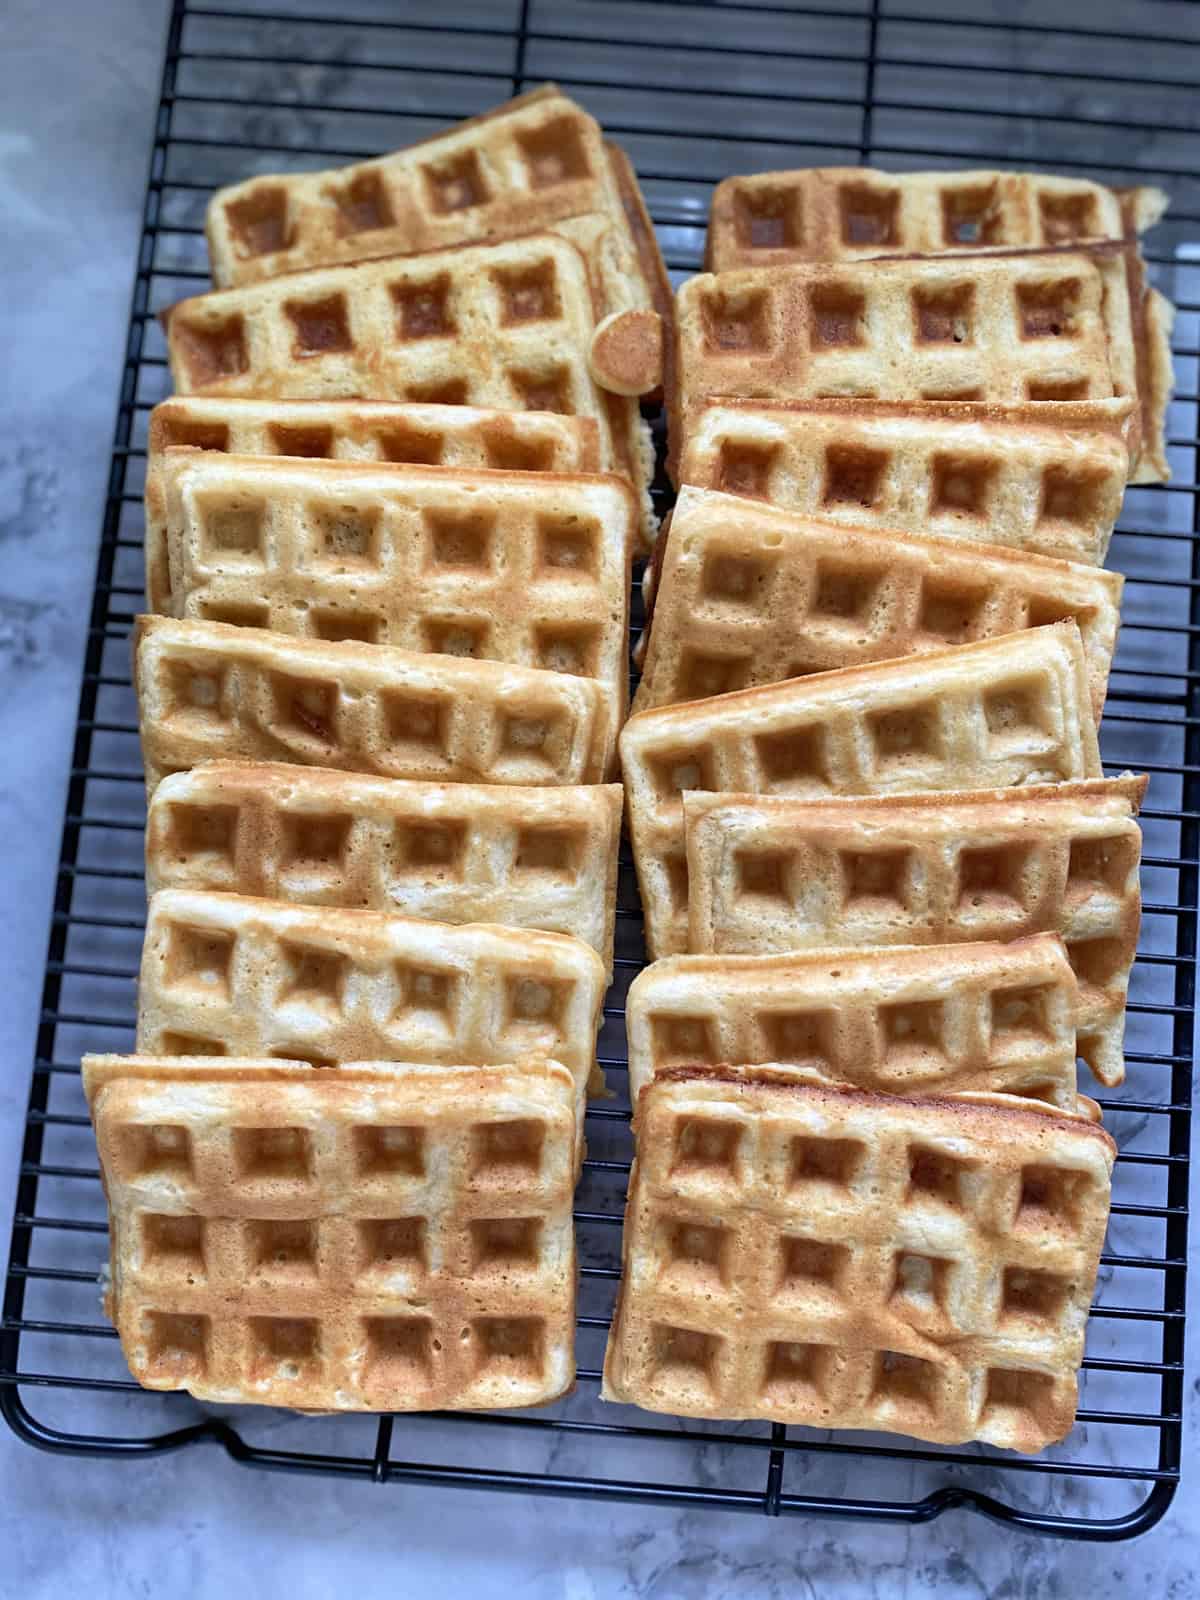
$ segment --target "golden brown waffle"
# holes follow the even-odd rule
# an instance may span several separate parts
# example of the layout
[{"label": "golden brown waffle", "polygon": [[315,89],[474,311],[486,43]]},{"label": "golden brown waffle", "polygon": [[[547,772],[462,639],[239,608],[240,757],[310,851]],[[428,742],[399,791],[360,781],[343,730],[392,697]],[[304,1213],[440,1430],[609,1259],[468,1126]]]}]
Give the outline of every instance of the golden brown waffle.
[{"label": "golden brown waffle", "polygon": [[169,608],[169,581],[166,569],[166,494],[162,471],[165,450],[183,446],[247,456],[282,456],[513,471],[592,473],[600,470],[599,433],[595,418],[532,412],[517,413],[465,406],[373,403],[365,401],[283,401],[177,396],[157,404],[150,416],[145,491],[148,609],[161,612]]},{"label": "golden brown waffle", "polygon": [[1104,570],[1006,549],[879,528],[862,529],[796,516],[773,506],[684,486],[658,556],[652,615],[633,710],[641,710],[865,663],[927,652],[1071,618],[1078,625],[1087,659],[1092,709],[1100,719],[1117,632],[1123,577]]},{"label": "golden brown waffle", "polygon": [[1139,931],[1141,833],[1135,819],[1148,779],[1128,776],[1117,779],[966,793],[802,801],[783,797],[689,795],[684,797],[689,895],[687,949],[725,955],[766,953],[848,946],[940,945],[969,940],[1013,939],[1048,931],[1062,936],[1079,983],[1079,1052],[1106,1086],[1122,1081],[1125,1002]]},{"label": "golden brown waffle", "polygon": [[134,633],[134,668],[148,793],[166,775],[217,758],[277,760],[399,778],[533,785],[586,784],[600,781],[610,762],[615,735],[600,684],[569,674],[358,643],[302,640],[220,623],[139,616]]},{"label": "golden brown waffle", "polygon": [[574,1108],[571,1076],[557,1063],[539,1060],[486,1068],[375,1066],[336,1076],[301,1067],[262,1075],[256,1062],[204,1063],[203,1081],[186,1079],[172,1063],[92,1056],[84,1065],[109,1205],[111,1285],[105,1301],[133,1376],[148,1389],[185,1390],[206,1401],[266,1404],[306,1410],[476,1409],[543,1404],[573,1384],[575,1258],[572,1222]]},{"label": "golden brown waffle", "polygon": [[715,190],[705,260],[710,271],[781,267],[789,264],[957,254],[973,257],[1004,252],[1082,250],[1092,257],[1105,279],[1103,312],[1109,336],[1114,392],[1139,399],[1141,443],[1134,442],[1133,481],[1164,481],[1171,475],[1165,449],[1165,413],[1172,382],[1169,337],[1173,308],[1156,290],[1148,290],[1136,235],[1159,220],[1168,206],[1167,195],[1153,187],[1115,191],[1086,180],[991,172],[896,174],[842,168],[760,174],[727,179]]},{"label": "golden brown waffle", "polygon": [[1102,564],[1123,498],[1129,468],[1130,398],[1093,402],[1042,402],[1008,406],[927,402],[717,400],[702,407],[684,445],[680,482],[779,504],[784,509],[858,527],[881,527],[989,543],[1076,561]]},{"label": "golden brown waffle", "polygon": [[367,399],[455,404],[592,417],[600,427],[602,467],[625,475],[642,498],[644,526],[652,538],[653,520],[647,489],[654,467],[653,447],[636,399],[609,393],[594,383],[587,355],[599,319],[583,256],[571,243],[553,235],[537,234],[509,242],[321,269],[183,300],[164,315],[174,387],[183,394],[303,400]]},{"label": "golden brown waffle", "polygon": [[595,952],[578,939],[529,929],[425,922],[369,910],[316,907],[206,891],[161,890],[150,902],[138,995],[137,1050],[168,1055],[264,1056],[328,1066],[346,1061],[397,1060],[493,1064],[535,1052],[556,1057],[571,1070],[582,1098],[590,1076],[600,1090],[604,1079],[595,1064],[595,1043],[605,983],[604,965]]},{"label": "golden brown waffle", "polygon": [[[676,312],[677,360],[671,399],[672,470],[703,403],[715,396],[780,400],[834,397],[888,400],[967,400],[1006,404],[1036,400],[1099,400],[1116,394],[1105,314],[1105,280],[1095,260],[1083,253],[1055,252],[1039,255],[989,255],[820,264],[696,276],[678,290]],[[1127,330],[1130,306],[1114,295],[1115,314]]]},{"label": "golden brown waffle", "polygon": [[170,610],[176,616],[267,628],[276,633],[323,640],[354,640],[423,652],[492,660],[576,675],[600,684],[614,730],[628,708],[628,612],[631,562],[638,535],[638,509],[628,486],[616,477],[503,472],[246,457],[172,449],[164,462]]},{"label": "golden brown waffle", "polygon": [[894,173],[865,168],[818,168],[727,177],[714,189],[706,241],[706,266],[711,272],[787,264],[1003,248],[1032,249],[1123,239],[1156,223],[1167,209],[1168,196],[1153,187],[1120,192],[1086,179],[982,170]]},{"label": "golden brown waffle", "polygon": [[541,230],[561,231],[578,243],[595,241],[588,254],[606,310],[649,309],[670,314],[670,287],[633,169],[621,151],[604,141],[599,124],[552,83],[545,85],[415,145],[371,161],[331,170],[262,176],[217,191],[208,207],[206,228],[214,283],[222,289],[301,270],[373,257],[424,253],[476,242],[503,240]]},{"label": "golden brown waffle", "polygon": [[974,1439],[1030,1453],[1065,1436],[1074,1421],[1087,1315],[1107,1221],[1115,1145],[1100,1127],[1006,1096],[916,1100],[742,1076],[685,1072],[657,1077],[642,1095],[635,1123],[638,1149],[625,1220],[622,1281],[607,1351],[602,1398],[669,1413],[899,1432],[947,1445]]},{"label": "golden brown waffle", "polygon": [[620,744],[632,839],[646,922],[647,947],[654,958],[687,950],[688,885],[682,794],[690,790],[796,795],[800,797],[970,789],[1101,777],[1101,769],[1082,646],[1075,623],[1067,622],[895,661],[887,661],[639,713],[624,726]]},{"label": "golden brown waffle", "polygon": [[1005,944],[994,942],[870,950],[835,948],[765,955],[687,955],[668,958],[641,970],[629,988],[626,1008],[631,1104],[656,1073],[673,1068],[729,1063],[785,1065],[818,1079],[892,1094],[947,1094],[962,1091],[1000,1092],[1043,1100],[1073,1114],[1076,1107],[1076,983],[1061,940],[1049,933]]},{"label": "golden brown waffle", "polygon": [[[1173,384],[1173,366],[1169,339],[1175,310],[1170,301],[1146,285],[1144,264],[1136,246],[1104,243],[1079,248],[1098,269],[1102,284],[1102,315],[1105,326],[1114,394],[1136,401],[1131,446],[1130,482],[1168,481],[1171,473],[1166,454],[1166,411]],[[1051,260],[1063,252],[1022,253],[1013,258],[1030,263]]]},{"label": "golden brown waffle", "polygon": [[163,779],[150,804],[146,830],[146,885],[151,895],[161,888],[210,889],[297,903],[373,909],[437,922],[498,923],[572,935],[593,946],[611,972],[622,789],[620,785],[548,788],[406,782],[285,765],[215,762]]}]

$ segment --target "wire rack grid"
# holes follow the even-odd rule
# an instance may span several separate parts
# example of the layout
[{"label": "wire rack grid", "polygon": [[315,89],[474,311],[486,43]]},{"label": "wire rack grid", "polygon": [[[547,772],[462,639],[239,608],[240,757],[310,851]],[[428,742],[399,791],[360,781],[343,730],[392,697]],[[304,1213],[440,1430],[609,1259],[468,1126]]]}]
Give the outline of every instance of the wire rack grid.
[{"label": "wire rack grid", "polygon": [[[236,8],[173,2],[155,128],[71,770],[0,1335],[0,1408],[21,1437],[50,1450],[139,1458],[209,1440],[247,1466],[375,1480],[917,1523],[962,1506],[1019,1527],[1070,1537],[1116,1539],[1146,1530],[1169,1506],[1180,1471],[1188,1158],[1200,830],[1200,507],[1197,478],[1200,347],[1200,14],[1171,0],[1089,5],[1086,29],[1074,0],[1044,0],[1035,23],[995,21],[967,0],[830,0],[830,4],[563,0],[355,0],[354,20],[300,0],[283,12],[252,0]],[[144,815],[127,639],[141,597],[141,501],[148,410],[169,388],[157,311],[206,282],[202,210],[214,186],[252,173],[320,167],[406,144],[549,77],[583,102],[632,154],[675,281],[699,268],[710,188],[728,172],[866,162],[885,167],[1033,167],[1167,187],[1173,210],[1149,240],[1151,276],[1176,302],[1176,394],[1169,416],[1172,483],[1129,492],[1110,560],[1126,573],[1125,618],[1102,736],[1107,770],[1148,770],[1143,939],[1131,993],[1127,1082],[1102,1103],[1119,1145],[1113,1213],[1089,1335],[1078,1426],[1067,1441],[1036,1459],[765,1424],[689,1424],[597,1402],[599,1368],[618,1274],[620,1226],[630,1154],[626,1097],[589,1111],[589,1155],[576,1209],[582,1268],[576,1393],[543,1414],[298,1419],[282,1412],[220,1411],[136,1388],[98,1306],[97,1277],[107,1254],[104,1205],[77,1065],[85,1048],[130,1049],[144,906],[141,855]],[[606,1007],[600,1055],[614,1085],[624,1089],[623,993],[643,958],[637,891],[627,859],[621,870],[617,977]]]}]

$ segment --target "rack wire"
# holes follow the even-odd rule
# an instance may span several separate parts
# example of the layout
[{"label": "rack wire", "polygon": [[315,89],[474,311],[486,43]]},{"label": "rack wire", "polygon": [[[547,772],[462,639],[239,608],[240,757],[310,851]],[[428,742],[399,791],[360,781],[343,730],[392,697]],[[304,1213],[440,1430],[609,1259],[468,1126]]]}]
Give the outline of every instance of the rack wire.
[{"label": "rack wire", "polygon": [[[142,1458],[207,1440],[248,1466],[364,1479],[918,1523],[960,1506],[1025,1529],[1078,1538],[1119,1539],[1148,1529],[1168,1507],[1180,1474],[1188,1160],[1200,846],[1200,520],[1197,405],[1200,400],[1200,15],[1168,0],[1090,5],[1085,28],[1074,0],[1045,0],[1032,24],[986,19],[966,0],[831,0],[827,5],[643,0],[354,0],[354,21],[310,0],[229,7],[173,2],[155,127],[64,824],[0,1335],[0,1408],[22,1438],[54,1451]],[[1078,1426],[1067,1441],[1037,1458],[766,1424],[687,1423],[597,1402],[599,1367],[618,1274],[620,1223],[631,1151],[626,1096],[589,1111],[589,1153],[576,1211],[582,1267],[576,1393],[543,1413],[303,1419],[256,1409],[220,1410],[138,1389],[98,1308],[97,1278],[107,1255],[105,1211],[77,1066],[83,1049],[130,1049],[144,909],[141,853],[144,812],[128,654],[128,631],[142,594],[140,509],[148,410],[169,388],[157,311],[207,280],[202,211],[212,187],[251,173],[317,167],[396,148],[549,77],[580,99],[633,155],[675,280],[699,268],[710,187],[727,173],[804,165],[1031,167],[1168,187],[1173,211],[1149,241],[1152,278],[1179,304],[1169,486],[1130,490],[1110,560],[1127,574],[1125,619],[1102,736],[1107,768],[1147,770],[1144,936],[1131,990],[1127,1082],[1101,1103],[1120,1145],[1110,1231],[1089,1332]],[[624,1090],[623,992],[643,958],[636,885],[622,860],[616,980],[606,1007],[600,1054],[612,1083]]]}]

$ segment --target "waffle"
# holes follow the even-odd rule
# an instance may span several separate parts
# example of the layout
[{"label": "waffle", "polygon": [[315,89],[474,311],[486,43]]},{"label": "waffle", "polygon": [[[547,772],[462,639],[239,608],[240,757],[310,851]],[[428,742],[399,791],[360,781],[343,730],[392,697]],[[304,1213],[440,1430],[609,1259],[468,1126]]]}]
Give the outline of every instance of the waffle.
[{"label": "waffle", "polygon": [[599,124],[551,83],[415,145],[380,158],[333,170],[260,176],[217,191],[208,208],[206,229],[214,283],[223,289],[297,271],[372,257],[425,253],[477,242],[504,240],[536,230],[561,231],[578,244],[590,231],[599,247],[588,253],[606,310],[648,309],[670,314],[670,287],[634,172],[623,152],[604,141]]},{"label": "waffle", "polygon": [[618,728],[628,708],[628,614],[631,559],[638,536],[638,510],[626,483],[614,478],[255,458],[173,449],[164,464],[170,605],[175,616],[261,627],[302,638],[358,641],[438,654],[482,658],[594,679],[603,689],[610,727]]},{"label": "waffle", "polygon": [[467,405],[592,417],[600,429],[602,467],[626,477],[642,497],[645,530],[654,531],[647,487],[654,470],[653,447],[636,400],[604,391],[592,379],[587,354],[599,319],[583,256],[571,243],[557,236],[538,234],[505,243],[321,269],[183,300],[164,315],[171,372],[180,394],[303,400],[369,399]]},{"label": "waffle", "polygon": [[369,910],[306,906],[207,891],[161,890],[151,899],[138,992],[137,1050],[146,1054],[268,1056],[326,1066],[345,1061],[400,1060],[491,1065],[534,1052],[554,1056],[571,1070],[582,1098],[590,1077],[601,1091],[604,1080],[594,1060],[605,982],[604,964],[594,951],[577,939],[528,929],[430,923]]},{"label": "waffle", "polygon": [[677,291],[677,370],[671,398],[672,449],[676,456],[703,402],[713,396],[768,399],[863,398],[886,400],[970,400],[994,403],[1108,398],[1115,393],[1103,307],[1104,280],[1095,261],[1081,252],[961,258],[928,258],[801,266],[693,277]]},{"label": "waffle", "polygon": [[710,272],[784,267],[793,263],[851,263],[878,258],[961,254],[973,258],[1011,252],[1083,250],[1092,256],[1106,280],[1103,308],[1109,335],[1115,393],[1139,398],[1142,440],[1134,455],[1133,481],[1164,481],[1171,475],[1165,452],[1165,412],[1172,382],[1169,338],[1173,309],[1161,294],[1147,288],[1136,235],[1162,218],[1169,200],[1161,190],[1146,188],[1115,191],[1083,179],[993,172],[898,174],[844,168],[770,173],[726,179],[714,193],[705,260]]},{"label": "waffle", "polygon": [[714,189],[707,232],[706,268],[717,272],[753,267],[1003,248],[1031,249],[1124,239],[1156,223],[1167,209],[1168,196],[1154,188],[1120,191],[1083,179],[994,171],[893,173],[864,168],[819,168],[727,177]]},{"label": "waffle", "polygon": [[348,1078],[301,1069],[262,1080],[254,1062],[205,1063],[205,1080],[181,1083],[169,1062],[132,1063],[152,1071],[134,1076],[120,1057],[84,1061],[110,1214],[111,1287],[105,1299],[132,1374],[147,1389],[186,1390],[199,1399],[320,1410],[422,1411],[536,1405],[563,1395],[573,1384],[575,1257],[572,1221],[574,1107],[571,1077],[558,1063],[538,1060],[478,1069],[401,1066]]},{"label": "waffle", "polygon": [[1148,779],[1128,775],[1119,779],[959,794],[803,801],[779,797],[689,795],[684,798],[689,893],[687,949],[729,956],[848,946],[937,945],[1019,938],[1047,931],[1061,935],[1079,983],[1079,1051],[1101,1083],[1116,1084],[1124,1078],[1123,1041],[1126,995],[1140,927],[1140,831],[1135,819]]},{"label": "waffle", "polygon": [[1123,579],[1120,574],[998,547],[879,529],[859,529],[796,516],[775,507],[685,486],[673,512],[669,535],[661,541],[653,610],[634,711],[874,661],[923,653],[1070,618],[1080,628],[1088,669],[1093,713],[1100,719],[1117,632]]},{"label": "waffle", "polygon": [[[1130,482],[1168,481],[1171,474],[1166,454],[1166,411],[1174,382],[1170,338],[1174,306],[1146,284],[1144,264],[1136,245],[1101,243],[1080,248],[1098,269],[1102,285],[1101,311],[1105,327],[1114,395],[1136,401],[1131,442]],[[1012,259],[1034,264],[1061,258],[1063,251],[1012,254]]]},{"label": "waffle", "polygon": [[635,1108],[646,1084],[662,1070],[725,1063],[786,1065],[819,1079],[892,1094],[947,1094],[962,1091],[998,1092],[1037,1098],[1073,1114],[1076,1106],[1076,982],[1060,939],[1049,933],[1015,941],[867,950],[846,948],[749,956],[683,955],[656,962],[639,973],[628,990],[629,1094]]},{"label": "waffle", "polygon": [[637,1116],[638,1149],[625,1220],[622,1282],[607,1351],[602,1398],[677,1414],[900,1432],[946,1445],[975,1439],[1029,1453],[1065,1436],[1074,1420],[1086,1321],[1108,1214],[1115,1146],[1102,1128],[1009,1098],[911,1100],[850,1090],[686,1072],[657,1077],[642,1095]]},{"label": "waffle", "polygon": [[463,406],[334,401],[280,401],[176,396],[158,404],[150,415],[145,490],[148,609],[169,610],[169,582],[166,566],[166,491],[163,481],[164,451],[184,446],[247,456],[282,456],[485,469],[577,473],[596,473],[600,466],[599,433],[595,418],[532,412],[519,413]]},{"label": "waffle", "polygon": [[680,467],[680,482],[771,502],[791,511],[859,527],[880,527],[988,543],[1091,564],[1102,564],[1121,505],[1129,468],[1130,399],[1094,402],[1044,402],[1007,406],[922,401],[913,403],[831,400],[781,402],[720,400],[702,407],[686,440]]},{"label": "waffle", "polygon": [[150,805],[146,831],[146,884],[150,895],[162,888],[209,889],[304,904],[367,908],[438,922],[504,924],[572,935],[593,946],[611,972],[622,790],[620,786],[543,788],[404,782],[285,765],[211,763],[162,780]]},{"label": "waffle", "polygon": [[688,883],[681,795],[688,790],[792,794],[800,797],[971,789],[1100,777],[1101,772],[1081,642],[1075,624],[1067,622],[897,661],[887,661],[639,713],[624,726],[620,742],[631,834],[652,957],[686,951]]},{"label": "waffle", "polygon": [[599,782],[608,766],[615,735],[600,684],[569,674],[358,643],[301,640],[222,623],[139,616],[134,633],[134,661],[142,750],[149,794],[163,776],[218,758],[274,760],[418,780],[533,785],[574,785]]}]

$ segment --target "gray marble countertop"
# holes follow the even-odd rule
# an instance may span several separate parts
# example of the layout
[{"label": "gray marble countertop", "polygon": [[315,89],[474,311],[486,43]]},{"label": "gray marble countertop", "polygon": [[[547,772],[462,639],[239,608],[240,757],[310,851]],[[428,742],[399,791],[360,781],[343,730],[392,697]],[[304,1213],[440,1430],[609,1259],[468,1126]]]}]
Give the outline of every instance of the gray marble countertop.
[{"label": "gray marble countertop", "polygon": [[[244,1471],[210,1448],[136,1464],[43,1455],[19,1443],[0,1430],[0,1593],[37,1597],[73,1593],[215,1597],[241,1591],[248,1571],[259,1596],[408,1595],[440,1582],[459,1595],[590,1600],[590,1596],[823,1595],[1044,1597],[1137,1592],[1179,1600],[1200,1593],[1200,1471],[1193,1469],[1165,1522],[1135,1545],[1071,1545],[1018,1536],[962,1513],[916,1528],[765,1518],[294,1478]],[[36,1018],[72,730],[165,23],[165,0],[60,0],[57,6],[7,0],[0,58],[0,315],[4,428],[0,438],[0,748],[0,821],[6,870],[0,878],[0,937],[10,996],[0,1015],[5,1073],[0,1082],[0,1226],[6,1239]],[[1190,1358],[1188,1452],[1196,1455],[1197,1350]]]}]

